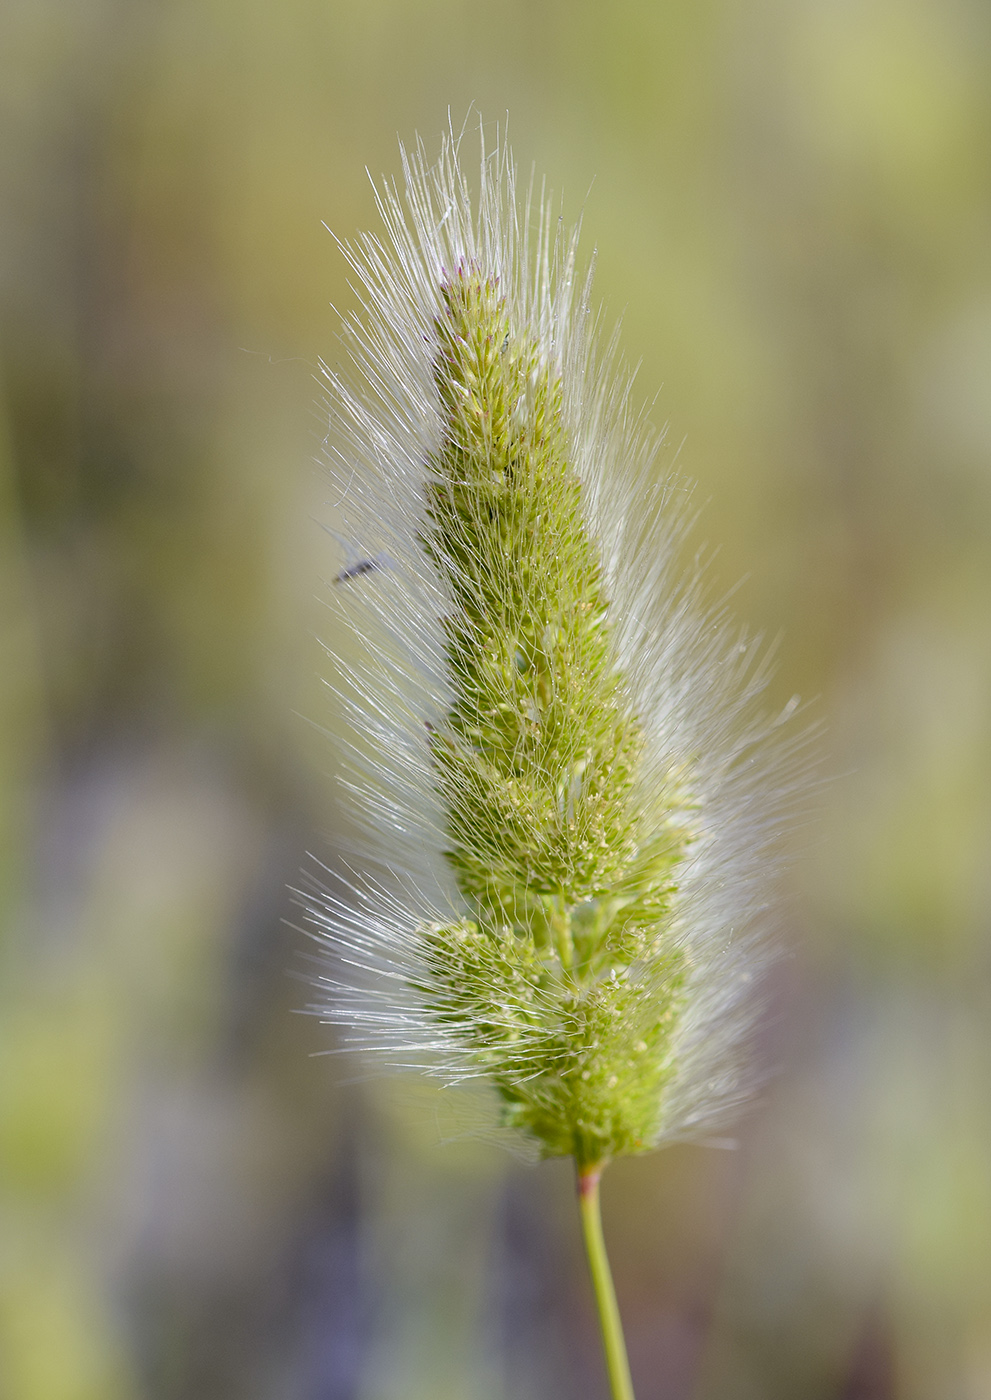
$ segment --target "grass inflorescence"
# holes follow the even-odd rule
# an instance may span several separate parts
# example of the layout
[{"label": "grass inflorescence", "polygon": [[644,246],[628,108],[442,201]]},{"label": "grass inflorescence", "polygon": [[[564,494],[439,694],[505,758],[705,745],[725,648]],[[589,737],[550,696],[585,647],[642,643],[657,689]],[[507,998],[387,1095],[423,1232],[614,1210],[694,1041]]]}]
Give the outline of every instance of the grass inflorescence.
[{"label": "grass inflorescence", "polygon": [[795,705],[771,722],[755,706],[768,678],[760,648],[708,602],[701,563],[685,553],[688,490],[656,471],[657,439],[629,406],[630,380],[618,366],[613,343],[600,352],[588,306],[589,280],[576,276],[576,239],[543,201],[517,197],[514,165],[505,145],[483,155],[474,199],[452,136],[435,165],[404,152],[405,193],[387,185],[377,196],[386,234],[343,247],[363,293],[363,311],[346,325],[358,386],[329,373],[335,427],[329,450],[350,552],[330,594],[355,644],[347,664],[338,655],[336,685],[352,725],[346,779],[367,830],[360,868],[312,901],[311,914],[334,959],[319,1011],[367,1048],[455,1083],[472,1077],[493,1087],[503,1123],[546,1155],[575,1157],[582,1222],[613,1400],[632,1400],[633,1388],[600,1224],[599,1179],[606,1162],[678,1138],[703,1138],[726,1120],[754,1088],[745,1045],[765,954],[761,930],[778,835],[793,795],[805,785],[802,733],[783,743],[777,731]]},{"label": "grass inflorescence", "polygon": [[432,166],[421,148],[403,156],[405,191],[386,186],[377,195],[386,233],[344,246],[364,302],[346,329],[356,380],[329,374],[334,422],[330,450],[340,521],[352,554],[337,574],[331,600],[357,643],[335,678],[354,732],[345,766],[367,833],[360,869],[314,901],[311,912],[336,959],[320,1010],[366,1047],[454,1082],[474,1077],[494,1085],[503,1118],[547,1155],[573,1155],[582,1169],[674,1139],[711,1134],[753,1089],[743,1047],[764,956],[761,926],[777,835],[804,768],[793,761],[803,738],[784,743],[755,704],[768,679],[760,647],[707,600],[702,566],[686,550],[688,488],[657,472],[657,438],[630,405],[630,384],[610,343],[599,349],[587,278],[577,274],[576,239],[543,199],[517,195],[514,165],[505,144],[483,152],[473,195],[453,136]]}]

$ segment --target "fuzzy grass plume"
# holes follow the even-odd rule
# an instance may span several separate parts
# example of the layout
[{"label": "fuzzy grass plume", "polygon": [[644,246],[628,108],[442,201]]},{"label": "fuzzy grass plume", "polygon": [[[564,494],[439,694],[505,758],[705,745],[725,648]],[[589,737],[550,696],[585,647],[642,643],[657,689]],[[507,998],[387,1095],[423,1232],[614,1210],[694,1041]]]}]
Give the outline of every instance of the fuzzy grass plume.
[{"label": "fuzzy grass plume", "polygon": [[[386,184],[376,196],[385,233],[344,246],[364,306],[345,328],[354,373],[329,377],[336,507],[349,552],[330,592],[357,645],[335,680],[353,729],[347,777],[369,837],[360,873],[314,900],[311,914],[336,959],[319,1010],[365,1047],[453,1082],[481,1076],[495,1088],[503,1120],[547,1155],[574,1155],[585,1202],[610,1158],[716,1132],[753,1088],[743,1048],[763,959],[760,927],[777,834],[803,770],[793,762],[803,738],[782,741],[775,732],[793,708],[771,723],[755,707],[767,677],[759,646],[707,602],[698,560],[685,569],[688,491],[656,477],[656,437],[633,410],[614,339],[601,348],[589,307],[589,277],[576,271],[576,240],[545,199],[519,193],[508,148],[482,149],[474,199],[452,135],[432,166],[420,145],[403,156],[404,190]],[[621,1340],[612,1339],[614,1394],[625,1394]],[[608,1272],[595,1279],[610,1352]],[[596,1264],[597,1195],[585,1230],[594,1277]]]},{"label": "fuzzy grass plume", "polygon": [[344,248],[363,298],[363,312],[345,327],[358,388],[330,372],[336,505],[352,555],[334,579],[333,603],[359,640],[358,656],[334,679],[355,733],[347,777],[369,835],[369,867],[340,898],[326,892],[313,909],[321,934],[340,957],[321,1009],[367,1047],[455,1082],[482,1074],[497,1087],[504,1120],[530,1137],[545,1155],[575,1155],[580,1167],[714,1130],[752,1088],[740,1054],[763,956],[758,936],[775,839],[795,780],[788,775],[795,742],[781,744],[771,723],[754,708],[767,677],[759,646],[706,604],[698,561],[684,571],[687,490],[679,483],[655,481],[656,438],[629,406],[630,379],[617,364],[614,341],[600,352],[588,302],[589,278],[576,273],[577,230],[566,231],[546,200],[518,196],[512,157],[504,145],[482,152],[474,201],[455,140],[447,138],[437,164],[403,151],[404,193],[388,185],[377,194],[385,232]]},{"label": "fuzzy grass plume", "polygon": [[481,1076],[494,1087],[503,1120],[547,1155],[574,1155],[614,1394],[632,1394],[598,1224],[597,1176],[611,1158],[717,1132],[753,1087],[744,1049],[764,954],[759,934],[776,836],[803,769],[793,761],[803,738],[782,741],[771,723],[755,707],[767,677],[759,646],[707,602],[698,561],[685,570],[688,491],[656,477],[656,437],[629,405],[630,380],[617,360],[615,337],[601,349],[589,307],[589,277],[576,271],[577,230],[568,231],[545,199],[519,193],[508,148],[482,149],[474,199],[452,135],[432,166],[420,145],[403,156],[404,189],[386,185],[376,195],[385,233],[342,246],[357,280],[363,310],[345,326],[353,373],[342,379],[329,371],[336,506],[348,552],[330,593],[356,643],[334,679],[352,727],[346,777],[368,834],[359,872],[312,901],[312,919],[335,957],[318,1011],[399,1067],[417,1066],[452,1083]]}]

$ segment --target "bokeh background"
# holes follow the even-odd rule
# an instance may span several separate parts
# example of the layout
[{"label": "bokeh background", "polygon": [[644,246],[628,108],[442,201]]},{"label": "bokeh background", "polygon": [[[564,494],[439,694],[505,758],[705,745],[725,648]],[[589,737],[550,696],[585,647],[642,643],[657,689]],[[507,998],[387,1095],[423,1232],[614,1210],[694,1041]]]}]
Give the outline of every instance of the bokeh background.
[{"label": "bokeh background", "polygon": [[325,594],[340,561],[319,455],[326,428],[316,364],[339,361],[338,314],[354,302],[325,222],[345,238],[376,222],[366,171],[396,173],[398,136],[436,149],[447,120],[509,120],[519,164],[544,172],[598,253],[597,293],[624,322],[624,348],[669,435],[661,464],[694,477],[719,588],[737,584],[737,613],[780,643],[772,703],[801,692],[823,724],[824,788],[796,841],[761,1051],[779,1070],[730,1151],[684,1147],[612,1167],[604,1185],[606,1221],[640,1400],[989,1400],[991,1384],[991,14],[983,0],[508,0],[496,7],[463,0],[5,0],[0,19],[0,1392],[3,1400],[599,1400],[605,1391],[566,1163],[531,1168],[468,1136],[444,1095],[417,1083],[369,1078],[332,1056],[333,1032],[304,1015],[306,951],[288,891],[309,853],[330,862],[349,818],[333,783]]}]

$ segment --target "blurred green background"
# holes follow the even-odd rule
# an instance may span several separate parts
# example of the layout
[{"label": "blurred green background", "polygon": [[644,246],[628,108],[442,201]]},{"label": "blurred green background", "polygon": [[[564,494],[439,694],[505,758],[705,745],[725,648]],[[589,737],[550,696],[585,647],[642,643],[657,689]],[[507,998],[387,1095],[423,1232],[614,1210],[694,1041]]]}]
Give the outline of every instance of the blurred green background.
[{"label": "blurred green background", "polygon": [[305,1016],[305,940],[284,924],[307,850],[328,861],[348,818],[334,792],[325,673],[323,591],[339,565],[318,458],[326,428],[316,361],[338,362],[337,313],[353,305],[342,259],[321,221],[346,238],[376,222],[366,172],[397,172],[397,135],[436,150],[449,112],[509,121],[519,165],[545,174],[598,253],[597,294],[624,323],[624,348],[669,435],[662,462],[695,478],[716,574],[743,619],[781,640],[772,700],[814,697],[830,782],[797,846],[761,1052],[780,1069],[731,1152],[683,1147],[611,1168],[604,1209],[640,1400],[989,1400],[991,1387],[991,17],[984,0],[537,0],[529,5],[397,0],[7,0],[0,15],[0,1387],[1,1400],[512,1400],[605,1396],[566,1163],[529,1168],[463,1133],[443,1094],[321,1057],[333,1034]]}]

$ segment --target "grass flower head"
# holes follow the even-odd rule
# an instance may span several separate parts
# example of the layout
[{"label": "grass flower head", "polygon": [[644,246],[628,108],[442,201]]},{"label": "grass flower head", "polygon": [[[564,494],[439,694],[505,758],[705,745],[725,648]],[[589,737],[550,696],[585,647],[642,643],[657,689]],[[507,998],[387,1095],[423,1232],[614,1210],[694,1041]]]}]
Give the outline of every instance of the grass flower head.
[{"label": "grass flower head", "polygon": [[312,912],[336,957],[321,1009],[365,1045],[453,1082],[482,1075],[496,1088],[503,1119],[548,1155],[574,1155],[581,1173],[597,1172],[609,1158],[716,1131],[753,1086],[742,1045],[752,1018],[770,859],[789,793],[792,751],[754,705],[767,679],[758,641],[743,639],[720,608],[708,605],[699,563],[685,565],[688,491],[656,476],[657,438],[630,405],[630,384],[611,342],[600,344],[576,240],[545,199],[519,192],[509,149],[482,150],[474,198],[453,136],[430,165],[421,146],[403,156],[404,187],[377,193],[384,232],[345,248],[364,306],[346,327],[354,375],[329,377],[334,420],[332,464],[350,556],[336,578],[332,600],[358,639],[358,657],[336,679],[355,733],[348,773],[376,858],[345,890],[325,892]]}]

